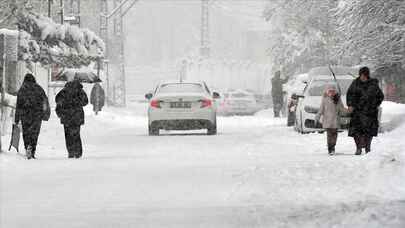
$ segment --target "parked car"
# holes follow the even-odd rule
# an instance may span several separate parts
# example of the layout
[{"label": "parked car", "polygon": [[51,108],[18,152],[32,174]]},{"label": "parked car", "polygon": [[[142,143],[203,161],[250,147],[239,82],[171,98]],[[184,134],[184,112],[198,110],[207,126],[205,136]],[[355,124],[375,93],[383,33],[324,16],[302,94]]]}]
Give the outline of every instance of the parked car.
[{"label": "parked car", "polygon": [[258,111],[259,107],[257,103],[256,98],[254,94],[245,90],[238,89],[240,90],[236,90],[229,92],[223,93],[223,97],[219,104],[218,110],[220,114],[225,115],[252,115]]},{"label": "parked car", "polygon": [[215,135],[217,132],[216,105],[214,99],[219,98],[219,93],[213,92],[212,94],[205,82],[165,82],[159,84],[153,93],[149,93],[144,96],[151,102],[148,109],[148,121],[149,135],[159,135],[161,129],[168,130],[188,130],[207,129],[207,135]]},{"label": "parked car", "polygon": [[[315,116],[319,110],[323,94],[327,86],[332,85],[339,86],[341,91],[341,100],[346,107],[346,95],[348,89],[355,78],[352,76],[353,68],[334,68],[337,80],[337,84],[332,75],[331,72],[328,68],[314,68],[309,74],[307,85],[304,90],[303,94],[299,95],[300,99],[298,100],[298,104],[296,110],[295,128],[299,133],[319,132],[323,131],[321,124],[315,122]],[[347,129],[351,118],[342,116],[341,119],[341,129]]]}]

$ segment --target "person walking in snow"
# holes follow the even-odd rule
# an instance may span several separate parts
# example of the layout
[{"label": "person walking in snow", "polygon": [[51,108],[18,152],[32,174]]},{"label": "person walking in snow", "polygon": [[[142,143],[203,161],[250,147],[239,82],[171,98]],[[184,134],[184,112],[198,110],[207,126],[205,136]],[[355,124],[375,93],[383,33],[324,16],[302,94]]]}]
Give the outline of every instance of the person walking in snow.
[{"label": "person walking in snow", "polygon": [[280,74],[281,74],[280,71],[277,71],[272,79],[272,90],[271,92],[273,101],[273,105],[274,117],[279,117],[280,115],[280,111],[282,110],[283,104],[283,90],[282,86],[288,79],[285,80],[281,79]]},{"label": "person walking in snow", "polygon": [[338,130],[340,126],[340,122],[339,117],[340,115],[348,113],[348,109],[345,108],[343,104],[337,91],[335,86],[330,85],[326,89],[322,99],[320,108],[315,118],[316,123],[320,123],[321,116],[322,118],[322,128],[326,130],[327,134],[327,146],[329,155],[335,154],[335,148],[337,141],[338,134]]},{"label": "person walking in snow", "polygon": [[105,103],[105,94],[104,90],[99,83],[95,83],[91,91],[90,99],[90,103],[93,105],[93,111],[95,112],[96,116],[100,110],[101,111]]},{"label": "person walking in snow", "polygon": [[50,111],[48,99],[44,91],[40,85],[36,83],[35,77],[31,73],[26,74],[22,85],[17,94],[17,99],[15,117],[15,123],[17,126],[21,120],[24,145],[26,152],[27,159],[35,159],[36,149],[42,123],[42,120],[48,120],[50,115]]},{"label": "person walking in snow", "polygon": [[83,153],[82,143],[81,139],[80,132],[81,125],[84,125],[85,120],[83,107],[88,104],[88,98],[86,94],[80,81],[75,79],[75,80],[66,83],[64,88],[58,93],[55,99],[57,105],[56,108],[56,112],[61,122],[64,126],[65,137],[66,145],[68,153],[68,158],[80,158]]},{"label": "person walking in snow", "polygon": [[353,81],[347,92],[347,103],[349,110],[352,112],[351,117],[351,121],[349,127],[349,136],[354,138],[356,146],[356,155],[361,155],[363,147],[365,151],[368,154],[371,150],[371,146],[372,138],[378,134],[379,124],[378,115],[379,117],[379,107],[384,99],[384,95],[379,86],[378,80],[370,77],[370,71],[368,67],[362,67],[359,71],[359,77]]}]

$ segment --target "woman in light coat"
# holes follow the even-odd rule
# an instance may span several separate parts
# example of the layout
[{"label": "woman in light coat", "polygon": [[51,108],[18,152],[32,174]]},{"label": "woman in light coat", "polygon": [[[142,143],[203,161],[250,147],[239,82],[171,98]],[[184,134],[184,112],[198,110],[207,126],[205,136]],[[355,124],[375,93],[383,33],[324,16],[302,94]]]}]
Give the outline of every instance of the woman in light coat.
[{"label": "woman in light coat", "polygon": [[326,130],[327,134],[327,141],[328,151],[329,155],[333,155],[335,152],[335,146],[337,141],[338,131],[340,124],[340,120],[339,115],[348,113],[348,110],[344,106],[337,91],[336,92],[336,87],[332,86],[328,86],[324,93],[319,111],[316,116],[315,119],[317,123],[322,122],[322,128]]}]

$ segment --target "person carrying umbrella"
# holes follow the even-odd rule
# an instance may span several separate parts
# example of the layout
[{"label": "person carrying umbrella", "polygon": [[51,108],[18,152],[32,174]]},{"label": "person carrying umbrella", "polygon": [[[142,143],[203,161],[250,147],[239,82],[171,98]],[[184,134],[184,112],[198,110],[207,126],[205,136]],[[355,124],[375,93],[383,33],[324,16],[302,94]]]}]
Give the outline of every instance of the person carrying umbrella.
[{"label": "person carrying umbrella", "polygon": [[66,145],[68,152],[68,158],[79,158],[83,155],[82,143],[80,135],[80,131],[81,125],[84,125],[84,112],[83,107],[88,104],[88,98],[84,90],[82,85],[78,79],[75,79],[66,83],[64,88],[57,94],[55,100],[57,105],[56,108],[56,113],[64,127]]}]

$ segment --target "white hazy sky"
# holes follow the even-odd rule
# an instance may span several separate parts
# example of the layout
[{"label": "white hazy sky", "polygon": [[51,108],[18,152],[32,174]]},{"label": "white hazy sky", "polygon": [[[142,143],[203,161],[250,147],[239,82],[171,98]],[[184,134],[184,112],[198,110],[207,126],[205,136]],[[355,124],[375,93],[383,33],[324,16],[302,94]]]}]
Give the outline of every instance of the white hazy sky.
[{"label": "white hazy sky", "polygon": [[[151,65],[172,64],[178,59],[188,55],[198,53],[200,41],[200,18],[201,2],[198,0],[151,0],[147,1],[140,1],[127,15],[125,19],[126,41],[126,48],[127,52],[126,57],[128,65]],[[211,42],[212,56],[216,58],[249,59],[256,61],[262,61],[265,57],[265,36],[263,31],[268,27],[261,16],[265,4],[265,0],[212,0],[210,3],[210,38]]]}]

